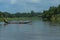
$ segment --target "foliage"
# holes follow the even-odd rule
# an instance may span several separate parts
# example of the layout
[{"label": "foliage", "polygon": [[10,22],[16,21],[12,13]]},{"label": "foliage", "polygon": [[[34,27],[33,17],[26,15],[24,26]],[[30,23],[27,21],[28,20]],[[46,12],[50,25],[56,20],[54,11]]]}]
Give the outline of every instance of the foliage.
[{"label": "foliage", "polygon": [[[60,4],[58,7],[54,7],[54,6],[49,8],[49,10],[47,10],[43,11],[42,18],[48,18],[46,19],[51,20],[53,18],[55,21],[58,17],[58,15],[60,15]],[[59,16],[59,17],[60,17],[60,16]]]},{"label": "foliage", "polygon": [[[14,13],[4,12],[0,12],[0,15],[1,15],[6,18],[15,18],[18,17],[16,18],[23,17],[36,17],[34,16],[40,17],[38,16],[42,14],[40,12],[36,12],[32,11],[29,13],[23,13],[17,12],[13,14]],[[2,16],[0,16],[0,17],[1,17]]]}]

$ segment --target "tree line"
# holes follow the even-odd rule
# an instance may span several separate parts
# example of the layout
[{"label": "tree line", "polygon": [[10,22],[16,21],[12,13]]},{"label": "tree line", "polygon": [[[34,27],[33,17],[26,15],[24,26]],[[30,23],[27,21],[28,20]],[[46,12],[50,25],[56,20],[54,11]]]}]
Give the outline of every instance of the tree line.
[{"label": "tree line", "polygon": [[13,18],[16,17],[34,17],[37,16],[38,17],[42,14],[40,12],[36,12],[32,11],[29,13],[19,13],[21,12],[14,13],[4,12],[0,12],[0,19],[3,14],[3,17]]},{"label": "tree line", "polygon": [[1,15],[4,15],[2,16],[11,18],[18,17],[42,17],[44,19],[45,18],[49,20],[53,19],[52,18],[56,19],[60,17],[60,5],[56,6],[58,7],[53,6],[48,9],[49,10],[45,10],[41,13],[42,12],[34,12],[33,10],[29,13],[23,13],[17,12],[15,13],[3,12],[0,11],[0,17],[1,19]]},{"label": "tree line", "polygon": [[58,7],[53,6],[48,9],[50,10],[47,10],[43,11],[42,16],[42,18],[45,18],[49,20],[54,19],[55,20],[60,17],[60,5],[56,6]]}]

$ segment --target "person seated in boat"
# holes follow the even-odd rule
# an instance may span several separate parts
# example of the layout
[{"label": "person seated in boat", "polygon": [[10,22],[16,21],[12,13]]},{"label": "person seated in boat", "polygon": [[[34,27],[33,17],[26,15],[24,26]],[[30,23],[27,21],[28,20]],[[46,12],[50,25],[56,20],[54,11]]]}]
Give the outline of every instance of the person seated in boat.
[{"label": "person seated in boat", "polygon": [[10,23],[5,19],[3,19],[5,23]]}]

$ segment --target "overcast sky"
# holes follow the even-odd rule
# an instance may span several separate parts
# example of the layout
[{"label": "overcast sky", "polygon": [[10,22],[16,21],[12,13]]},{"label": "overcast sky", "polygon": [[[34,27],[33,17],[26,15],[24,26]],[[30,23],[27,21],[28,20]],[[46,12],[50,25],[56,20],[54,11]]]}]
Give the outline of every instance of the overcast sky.
[{"label": "overcast sky", "polygon": [[0,0],[0,11],[15,12],[31,12],[29,11],[33,10],[37,12],[41,12],[41,11],[49,9],[50,6],[56,6],[60,4],[60,0]]}]

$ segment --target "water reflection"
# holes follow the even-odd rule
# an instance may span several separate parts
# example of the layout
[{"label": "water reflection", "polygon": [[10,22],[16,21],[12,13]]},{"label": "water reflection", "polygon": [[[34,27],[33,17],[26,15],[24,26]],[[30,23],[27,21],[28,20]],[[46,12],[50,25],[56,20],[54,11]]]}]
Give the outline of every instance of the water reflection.
[{"label": "water reflection", "polygon": [[60,25],[58,23],[48,22],[49,21],[45,22],[41,20],[34,20],[36,21],[33,20],[31,25],[27,24],[4,24],[0,25],[0,40],[60,40]]}]

